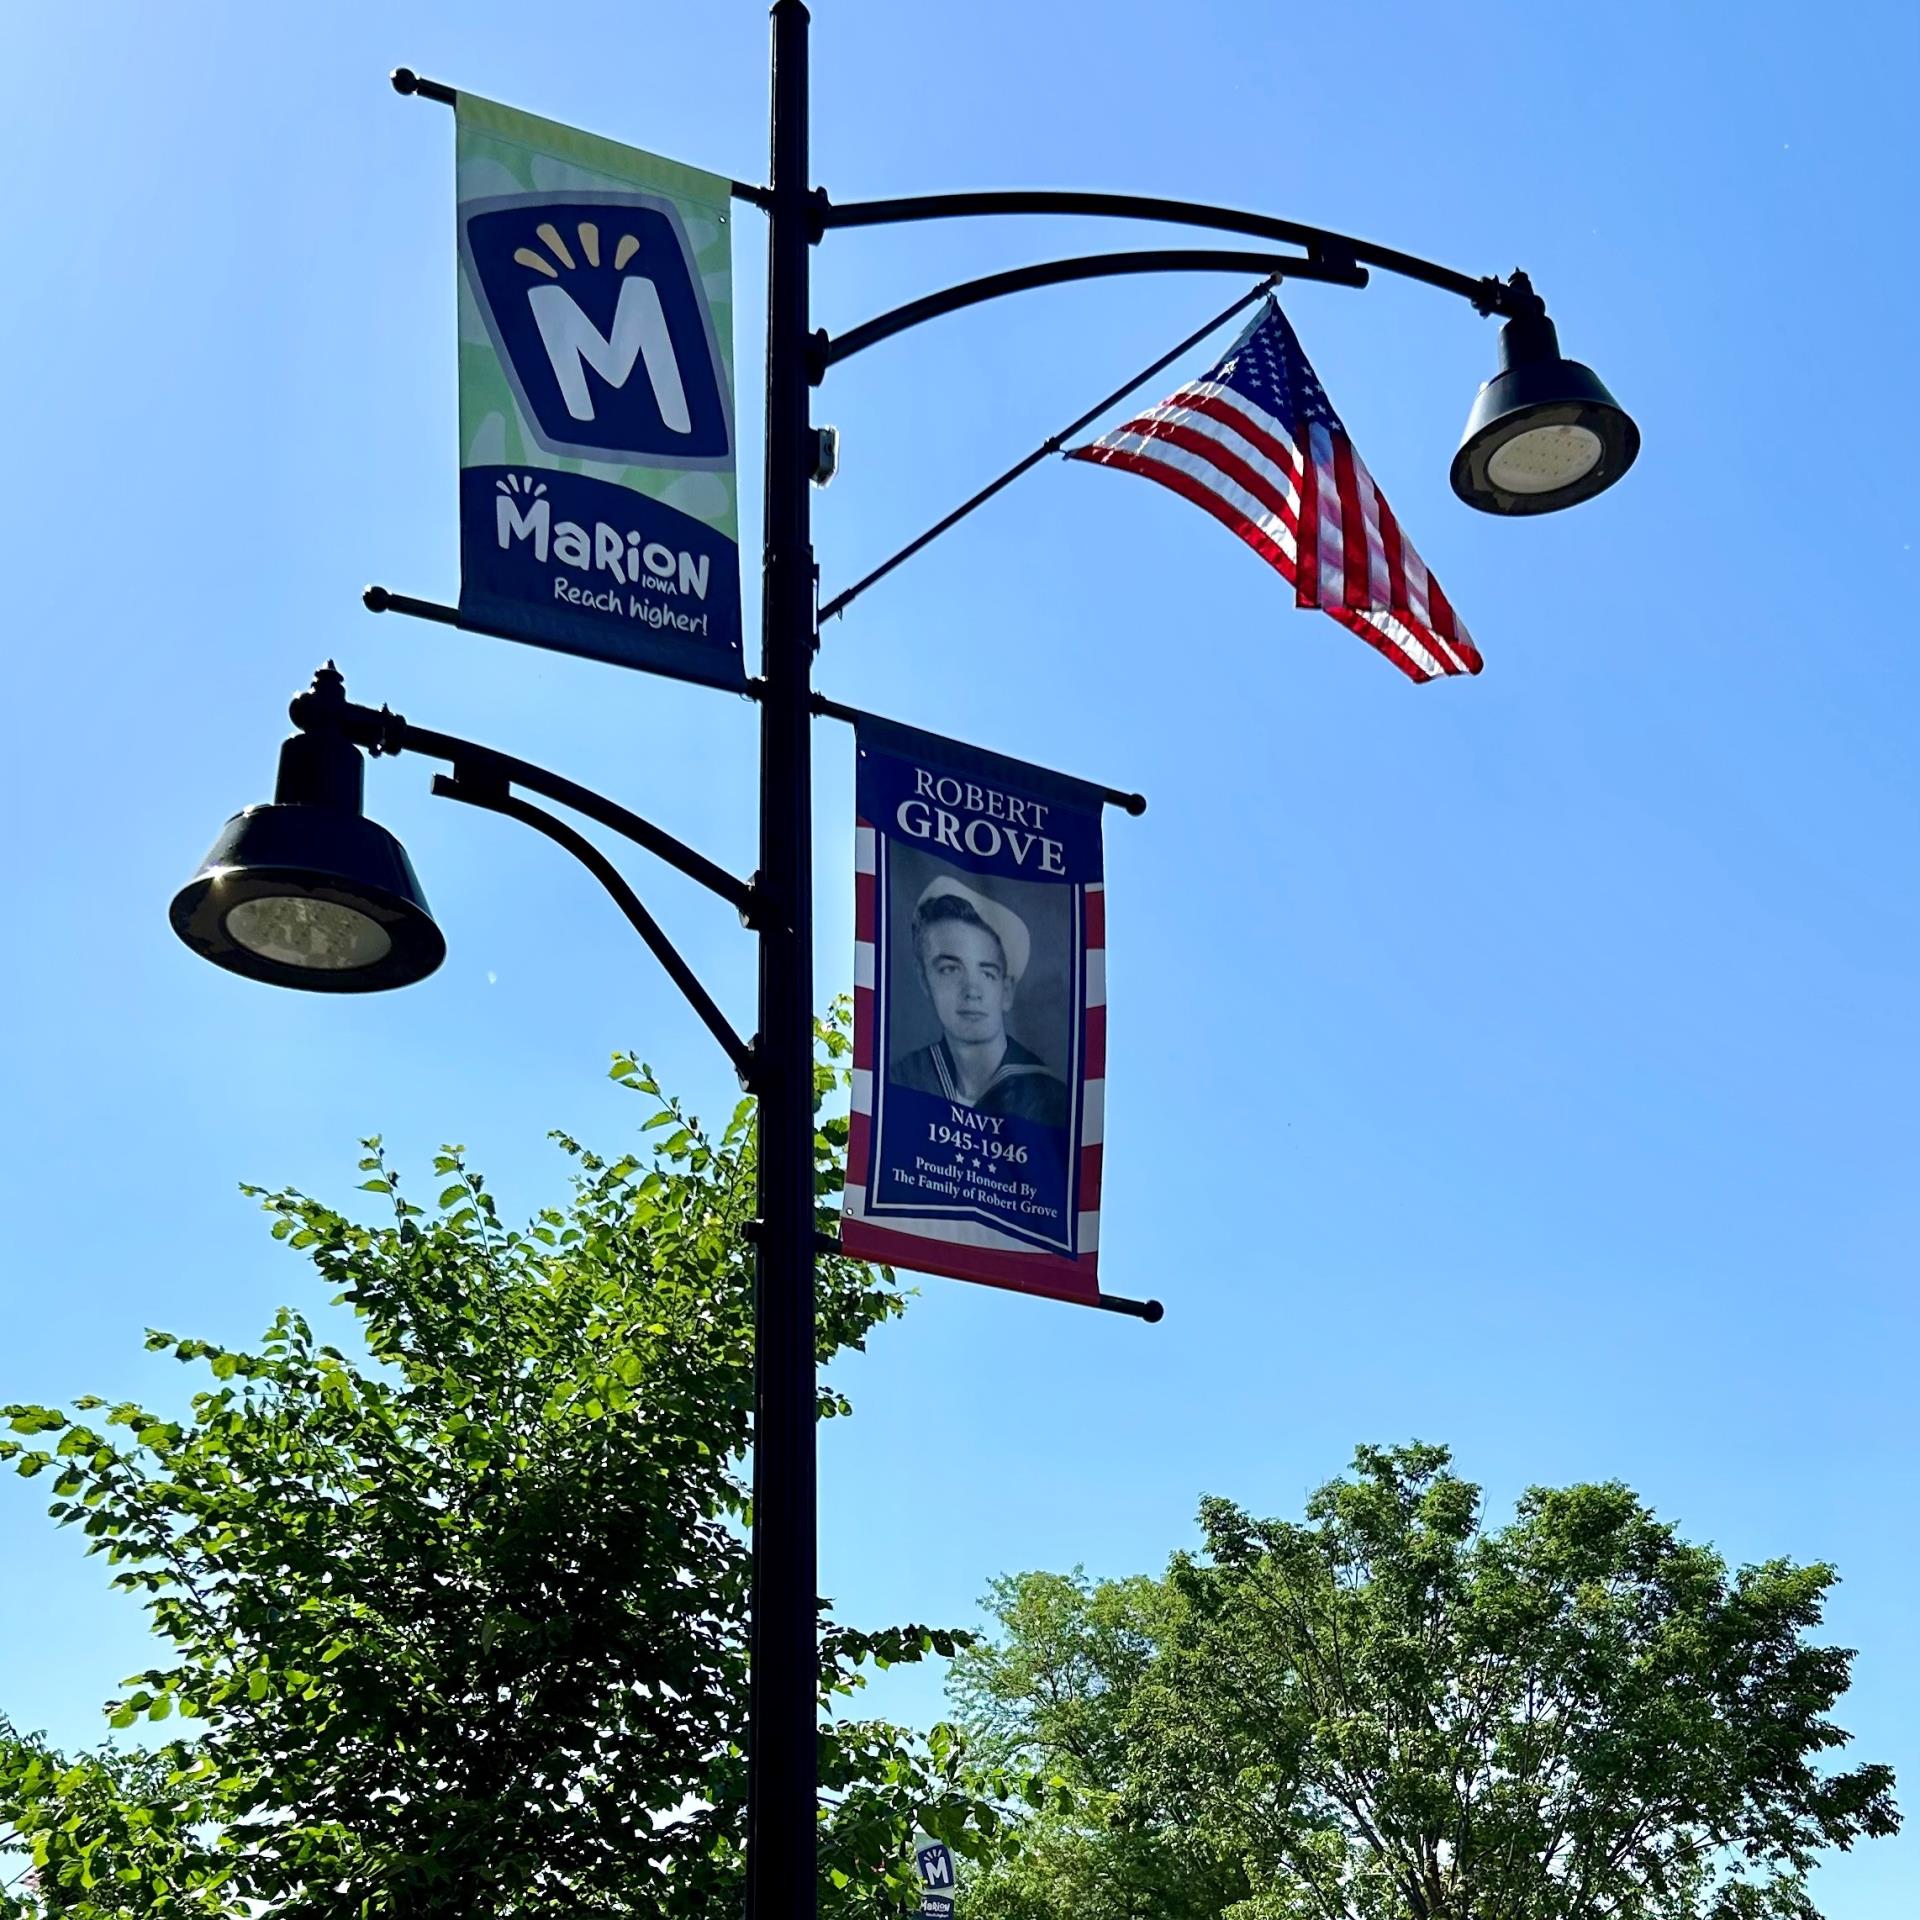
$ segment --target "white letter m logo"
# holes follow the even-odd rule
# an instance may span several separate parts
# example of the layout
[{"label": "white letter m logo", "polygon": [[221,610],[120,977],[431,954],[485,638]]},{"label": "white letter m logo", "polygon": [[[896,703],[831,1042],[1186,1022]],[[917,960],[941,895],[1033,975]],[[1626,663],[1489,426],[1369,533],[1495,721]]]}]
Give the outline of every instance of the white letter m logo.
[{"label": "white letter m logo", "polygon": [[616,391],[625,385],[637,362],[643,362],[664,427],[676,434],[686,435],[693,428],[687,398],[657,287],[651,278],[635,274],[622,280],[610,339],[602,335],[563,286],[547,284],[528,288],[527,296],[545,350],[570,416],[577,421],[591,422],[596,417],[584,370],[589,365]]}]

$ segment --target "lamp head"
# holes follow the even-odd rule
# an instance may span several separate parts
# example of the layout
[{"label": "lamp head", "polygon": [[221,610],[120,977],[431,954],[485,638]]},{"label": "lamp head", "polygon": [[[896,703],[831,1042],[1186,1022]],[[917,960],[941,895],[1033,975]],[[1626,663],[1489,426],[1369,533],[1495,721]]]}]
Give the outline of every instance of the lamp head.
[{"label": "lamp head", "polygon": [[1501,370],[1480,389],[1451,468],[1450,480],[1458,497],[1482,511],[1507,515],[1543,514],[1577,504],[1612,486],[1631,466],[1639,450],[1639,429],[1591,369],[1561,357],[1555,327],[1542,308],[1507,319],[1500,336]]},{"label": "lamp head", "polygon": [[313,695],[305,696],[317,722],[282,744],[274,802],[249,807],[228,821],[196,873],[174,898],[169,914],[176,933],[196,952],[225,969],[274,985],[326,992],[374,991],[413,984],[438,968],[447,950],[404,849],[394,835],[362,815],[363,760],[360,752],[338,727],[325,724],[328,705],[344,703],[344,686],[330,667],[317,676]]}]

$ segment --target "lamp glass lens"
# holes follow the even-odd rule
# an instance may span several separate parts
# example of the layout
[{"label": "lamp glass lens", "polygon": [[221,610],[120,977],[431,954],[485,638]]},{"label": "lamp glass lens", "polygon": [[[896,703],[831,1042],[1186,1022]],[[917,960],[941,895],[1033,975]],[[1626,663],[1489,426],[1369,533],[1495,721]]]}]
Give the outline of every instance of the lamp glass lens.
[{"label": "lamp glass lens", "polygon": [[387,930],[363,912],[340,904],[294,895],[259,896],[237,904],[226,917],[228,935],[249,951],[279,964],[318,971],[346,971],[374,965],[385,958],[393,946]]},{"label": "lamp glass lens", "polygon": [[1488,459],[1487,477],[1495,486],[1511,494],[1533,495],[1553,492],[1581,480],[1597,465],[1605,451],[1600,437],[1583,425],[1559,424],[1529,429],[1502,443]]}]

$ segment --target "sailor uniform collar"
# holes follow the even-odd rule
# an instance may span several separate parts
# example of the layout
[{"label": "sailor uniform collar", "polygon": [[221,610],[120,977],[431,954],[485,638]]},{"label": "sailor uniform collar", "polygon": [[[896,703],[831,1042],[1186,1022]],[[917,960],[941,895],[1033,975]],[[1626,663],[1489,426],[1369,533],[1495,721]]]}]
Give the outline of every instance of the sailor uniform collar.
[{"label": "sailor uniform collar", "polygon": [[960,1092],[957,1066],[952,1057],[947,1037],[943,1034],[930,1050],[944,1096],[950,1101],[965,1104],[984,1099],[1008,1081],[1037,1074],[1046,1075],[1048,1070],[1038,1057],[1010,1036],[1006,1037],[1006,1050],[996,1071],[978,1095],[968,1095]]}]

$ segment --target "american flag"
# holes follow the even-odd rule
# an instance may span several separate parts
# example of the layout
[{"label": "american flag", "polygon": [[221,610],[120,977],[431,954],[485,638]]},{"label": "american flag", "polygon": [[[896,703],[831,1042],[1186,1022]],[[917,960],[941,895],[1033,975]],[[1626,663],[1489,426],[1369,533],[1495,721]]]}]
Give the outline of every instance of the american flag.
[{"label": "american flag", "polygon": [[1481,671],[1482,657],[1379,492],[1315,375],[1288,320],[1271,296],[1215,367],[1161,404],[1068,456],[1126,469],[1165,484],[1222,521],[1295,586],[1297,605],[1325,610],[1417,681]]}]

